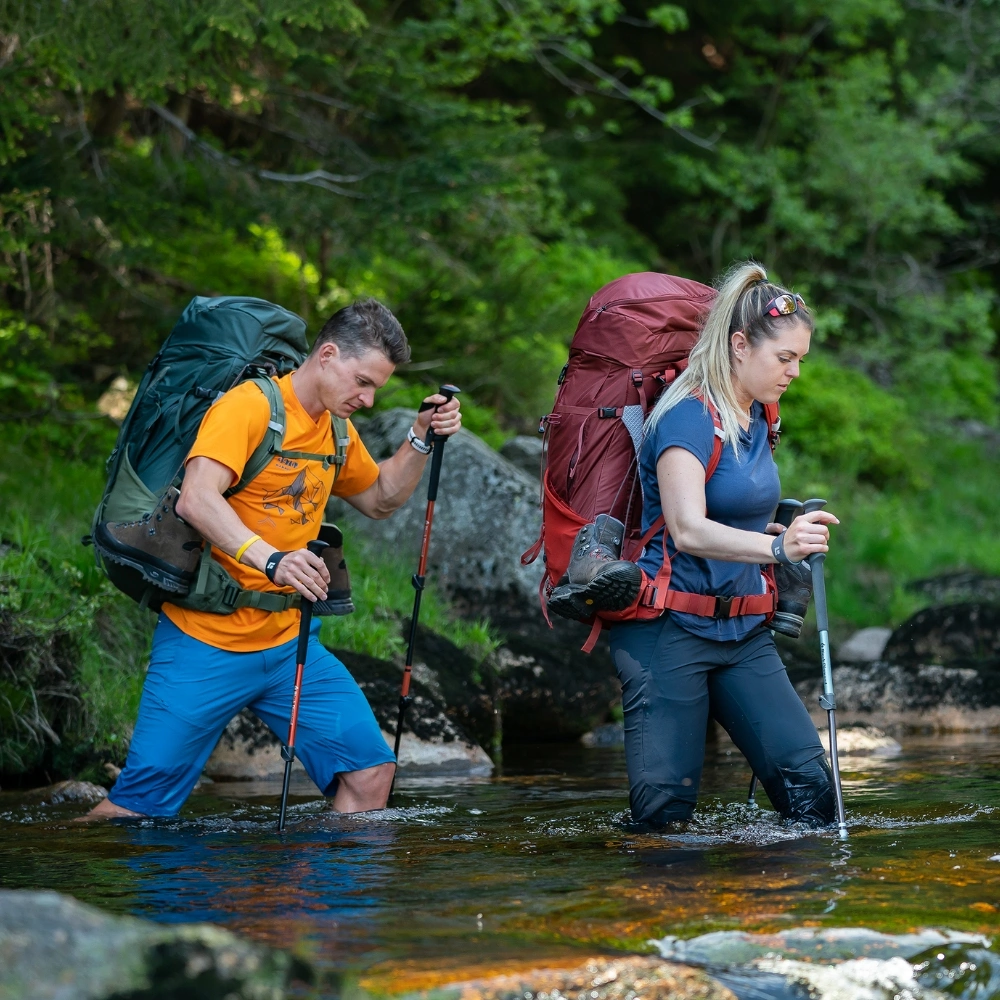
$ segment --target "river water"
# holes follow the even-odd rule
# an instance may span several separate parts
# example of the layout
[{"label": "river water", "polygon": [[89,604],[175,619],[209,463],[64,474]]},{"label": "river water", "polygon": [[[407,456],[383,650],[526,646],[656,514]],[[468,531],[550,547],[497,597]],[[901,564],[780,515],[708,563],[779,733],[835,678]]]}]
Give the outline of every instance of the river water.
[{"label": "river water", "polygon": [[[502,774],[489,778],[401,779],[393,808],[356,818],[332,816],[306,794],[294,799],[288,834],[276,836],[276,786],[219,782],[195,793],[179,819],[80,828],[67,823],[79,808],[29,805],[15,793],[0,793],[0,886],[55,889],[111,912],[135,914],[159,921],[211,921],[307,956],[349,993],[420,990],[444,982],[619,949],[649,951],[651,939],[696,937],[717,931],[781,932],[796,928],[864,927],[896,934],[932,927],[993,937],[1000,929],[1000,736],[979,735],[903,737],[901,754],[844,759],[850,839],[781,824],[759,791],[760,808],[745,805],[749,768],[728,742],[709,747],[699,809],[687,829],[660,836],[631,834],[626,825],[627,786],[622,750],[544,745],[509,749]],[[1000,977],[984,945],[948,945],[917,968],[952,995],[984,1000],[1000,996]],[[736,990],[744,997],[790,996],[761,978],[756,987]]]}]

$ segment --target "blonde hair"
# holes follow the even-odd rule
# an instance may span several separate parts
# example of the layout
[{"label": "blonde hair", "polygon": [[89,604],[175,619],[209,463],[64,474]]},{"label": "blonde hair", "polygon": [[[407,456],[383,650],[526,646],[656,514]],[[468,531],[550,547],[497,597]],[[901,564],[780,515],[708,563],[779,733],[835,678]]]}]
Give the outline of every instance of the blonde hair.
[{"label": "blonde hair", "polygon": [[773,317],[764,313],[764,308],[771,299],[790,292],[786,289],[769,281],[765,268],[754,260],[732,265],[718,284],[718,293],[696,343],[690,353],[688,367],[661,396],[647,419],[645,433],[650,432],[667,412],[689,397],[699,396],[718,412],[723,429],[723,443],[729,443],[738,455],[741,409],[733,386],[732,335],[741,329],[753,348],[763,340],[776,338],[782,324],[800,322],[813,329],[814,323],[811,314],[800,304],[797,311],[787,316]]}]

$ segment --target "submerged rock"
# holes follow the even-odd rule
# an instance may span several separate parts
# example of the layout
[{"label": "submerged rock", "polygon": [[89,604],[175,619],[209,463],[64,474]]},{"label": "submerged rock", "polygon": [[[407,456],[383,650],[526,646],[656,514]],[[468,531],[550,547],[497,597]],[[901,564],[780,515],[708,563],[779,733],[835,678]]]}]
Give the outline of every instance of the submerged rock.
[{"label": "submerged rock", "polygon": [[[840,755],[863,754],[881,756],[891,756],[901,752],[902,748],[898,742],[878,728],[871,726],[851,726],[843,727],[837,726],[837,747]],[[828,729],[821,729],[819,735],[823,746],[829,753],[830,743]]]},{"label": "submerged rock", "polygon": [[247,942],[225,930],[205,924],[162,925],[130,917],[114,917],[55,892],[0,891],[0,996],[14,1000],[97,1000],[137,996],[196,997],[202,1000],[281,1000],[292,977],[309,978],[308,967],[287,955]]},{"label": "submerged rock", "polygon": [[107,792],[103,787],[87,781],[66,780],[51,785],[30,790],[24,796],[26,801],[47,805],[53,805],[67,803],[74,803],[94,805],[107,797]]},{"label": "submerged rock", "polygon": [[585,747],[592,748],[619,747],[624,746],[624,728],[622,723],[607,723],[585,733],[581,736],[580,741]]},{"label": "submerged rock", "polygon": [[[927,930],[909,934],[891,935],[863,928],[817,928],[803,927],[770,934],[733,931],[720,931],[685,940],[670,936],[652,943],[666,959],[708,965],[721,981],[749,988],[751,997],[773,994],[753,987],[763,985],[767,978],[776,977],[785,984],[772,995],[811,997],[817,1000],[943,1000],[947,995],[938,989],[943,986],[953,993],[956,982],[968,973],[976,985],[992,983],[993,970],[988,951],[989,941],[980,935],[949,931]],[[931,968],[946,963],[950,957],[956,969]],[[962,965],[962,956],[974,956]],[[992,988],[982,995],[993,995]]]},{"label": "submerged rock", "polygon": [[543,998],[570,998],[585,997],[589,1000],[690,1000],[737,1000],[730,990],[702,971],[643,956],[615,958],[601,956],[592,958],[573,968],[546,968],[444,985],[431,992],[433,996],[442,1000],[539,1000]]}]

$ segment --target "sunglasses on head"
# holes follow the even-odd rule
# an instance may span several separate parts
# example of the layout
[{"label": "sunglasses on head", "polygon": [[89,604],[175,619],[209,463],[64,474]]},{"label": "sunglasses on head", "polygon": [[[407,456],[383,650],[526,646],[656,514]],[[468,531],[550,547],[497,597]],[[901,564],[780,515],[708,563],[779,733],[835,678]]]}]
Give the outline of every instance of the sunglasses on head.
[{"label": "sunglasses on head", "polygon": [[777,317],[790,315],[801,309],[806,310],[806,305],[800,294],[784,293],[770,300],[763,309],[762,314]]}]

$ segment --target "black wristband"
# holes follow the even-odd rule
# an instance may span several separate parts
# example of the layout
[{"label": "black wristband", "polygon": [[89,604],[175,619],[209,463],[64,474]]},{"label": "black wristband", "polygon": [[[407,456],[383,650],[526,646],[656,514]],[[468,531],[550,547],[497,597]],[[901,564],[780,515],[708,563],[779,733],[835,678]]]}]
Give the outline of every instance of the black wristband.
[{"label": "black wristband", "polygon": [[278,566],[283,557],[289,553],[282,551],[276,551],[268,557],[265,565],[264,572],[269,581],[274,582],[275,574]]},{"label": "black wristband", "polygon": [[773,538],[771,549],[772,553],[777,562],[789,566],[798,565],[798,563],[790,559],[785,551],[784,544],[784,531]]}]

